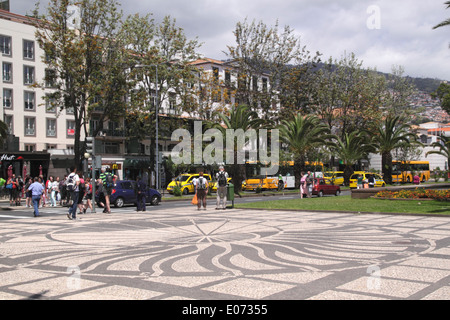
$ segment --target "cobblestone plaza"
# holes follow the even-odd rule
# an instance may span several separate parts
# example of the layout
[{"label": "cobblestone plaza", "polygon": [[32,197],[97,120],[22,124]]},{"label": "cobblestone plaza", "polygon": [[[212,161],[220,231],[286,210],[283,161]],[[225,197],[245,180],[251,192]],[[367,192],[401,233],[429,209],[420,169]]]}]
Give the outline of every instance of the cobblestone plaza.
[{"label": "cobblestone plaza", "polygon": [[87,299],[178,300],[183,299],[206,300],[253,300],[400,299],[450,299],[450,219],[446,217],[431,217],[407,215],[393,215],[251,210],[198,211],[193,207],[142,213],[117,210],[110,215],[100,213],[83,215],[80,221],[69,221],[65,215],[3,220],[0,232],[0,299]]}]

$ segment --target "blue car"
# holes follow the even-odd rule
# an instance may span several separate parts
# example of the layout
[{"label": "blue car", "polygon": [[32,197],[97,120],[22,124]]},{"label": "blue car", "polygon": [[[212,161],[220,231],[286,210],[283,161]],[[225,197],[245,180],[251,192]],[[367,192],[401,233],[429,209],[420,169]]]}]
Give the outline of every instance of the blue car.
[{"label": "blue car", "polygon": [[[130,180],[119,180],[115,182],[115,186],[112,191],[110,198],[110,203],[119,208],[127,204],[132,204],[137,205],[136,181]],[[146,203],[150,203],[152,205],[158,205],[161,201],[161,195],[156,189],[147,188],[146,193]],[[97,193],[96,197],[97,203],[99,200],[99,196]]]}]

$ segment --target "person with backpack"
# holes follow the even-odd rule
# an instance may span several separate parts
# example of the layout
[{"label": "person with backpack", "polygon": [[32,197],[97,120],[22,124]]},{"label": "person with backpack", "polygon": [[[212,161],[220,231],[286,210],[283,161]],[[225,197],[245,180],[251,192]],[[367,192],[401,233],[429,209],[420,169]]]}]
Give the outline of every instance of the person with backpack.
[{"label": "person with backpack", "polygon": [[227,197],[227,187],[228,173],[226,172],[225,171],[223,166],[219,166],[219,171],[216,175],[217,185],[217,193],[216,210],[220,209],[224,210],[226,209]]},{"label": "person with backpack", "polygon": [[112,190],[114,186],[114,180],[118,177],[110,172],[110,169],[106,170],[105,168],[102,168],[102,172],[100,175],[100,179],[102,180],[105,200],[105,208],[103,212],[106,213],[111,213],[110,204],[110,196],[112,192]]},{"label": "person with backpack", "polygon": [[197,204],[198,210],[200,210],[203,203],[203,207],[205,211],[206,209],[206,196],[208,187],[208,183],[207,179],[203,176],[203,172],[200,172],[196,183],[197,197],[198,202]]},{"label": "person with backpack", "polygon": [[79,188],[80,180],[75,167],[71,167],[71,172],[68,176],[66,180],[66,191],[69,193],[72,200],[72,204],[69,208],[69,213],[68,211],[67,217],[71,220],[75,220],[77,219],[76,215],[78,204],[79,192]]}]

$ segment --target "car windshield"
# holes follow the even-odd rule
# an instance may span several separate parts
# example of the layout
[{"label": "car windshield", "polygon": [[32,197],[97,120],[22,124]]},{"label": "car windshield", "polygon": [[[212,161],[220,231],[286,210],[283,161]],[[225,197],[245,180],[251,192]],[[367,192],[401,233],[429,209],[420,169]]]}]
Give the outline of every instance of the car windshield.
[{"label": "car windshield", "polygon": [[182,182],[187,181],[190,176],[186,175],[182,175],[178,176],[175,180],[175,181],[180,182]]}]

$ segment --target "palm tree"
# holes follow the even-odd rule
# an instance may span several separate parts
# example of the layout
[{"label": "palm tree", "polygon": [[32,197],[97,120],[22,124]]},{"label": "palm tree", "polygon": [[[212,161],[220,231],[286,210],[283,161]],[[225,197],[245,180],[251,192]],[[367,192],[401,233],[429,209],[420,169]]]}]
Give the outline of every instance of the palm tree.
[{"label": "palm tree", "polygon": [[371,142],[369,137],[366,132],[362,131],[354,131],[350,133],[345,133],[343,139],[337,137],[336,142],[330,145],[330,150],[342,161],[345,166],[344,171],[344,183],[347,187],[350,182],[350,178],[353,173],[353,169],[352,166],[357,162],[362,159],[366,159],[371,152],[375,152],[376,146]]},{"label": "palm tree", "polygon": [[279,126],[281,142],[287,145],[289,150],[293,156],[295,165],[294,164],[295,185],[299,188],[301,176],[301,172],[305,170],[305,162],[307,159],[307,155],[325,145],[329,144],[331,140],[334,136],[330,134],[330,129],[325,124],[321,123],[319,118],[314,115],[303,116],[299,114],[291,120],[283,120]]},{"label": "palm tree", "polygon": [[[433,27],[433,29],[434,29],[445,26],[449,26],[450,24],[450,19],[448,19],[444,21]],[[450,1],[447,1],[443,4],[447,5],[447,9],[450,8]]]},{"label": "palm tree", "polygon": [[391,151],[400,147],[405,143],[418,143],[415,135],[410,130],[410,126],[401,122],[400,116],[393,116],[389,115],[375,130],[372,141],[376,146],[382,157],[382,164],[383,178],[387,184],[392,184],[392,156]]},{"label": "palm tree", "polygon": [[450,165],[450,137],[445,136],[441,136],[441,141],[435,142],[434,142],[430,145],[434,148],[439,148],[439,150],[436,150],[428,151],[425,156],[427,157],[430,154],[436,154],[441,155],[448,158],[447,163],[449,163]]},{"label": "palm tree", "polygon": [[[237,130],[242,129],[245,133],[247,130],[260,128],[263,124],[267,124],[267,121],[262,120],[255,111],[251,111],[248,105],[238,105],[237,107],[233,107],[228,115],[226,114],[217,112],[216,114],[222,122],[221,124],[217,123],[210,124],[209,126],[217,129],[221,131],[224,138],[226,137],[226,130],[229,129]],[[245,170],[245,164],[237,164],[237,143],[234,143],[234,160],[233,164],[229,164],[231,168],[230,172],[234,186],[235,193],[239,194],[242,188],[242,182]]]}]

